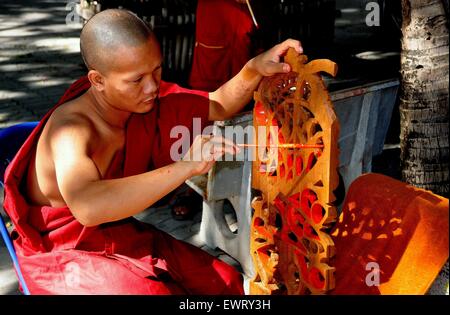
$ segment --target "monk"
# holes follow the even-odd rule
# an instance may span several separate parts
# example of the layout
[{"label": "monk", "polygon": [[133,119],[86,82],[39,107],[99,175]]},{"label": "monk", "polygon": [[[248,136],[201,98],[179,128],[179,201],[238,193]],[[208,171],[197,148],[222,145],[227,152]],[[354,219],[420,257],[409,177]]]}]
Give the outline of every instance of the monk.
[{"label": "monk", "polygon": [[[184,89],[174,84],[161,81],[162,59],[159,44],[151,29],[140,19],[126,10],[104,10],[91,18],[82,30],[80,38],[81,52],[88,70],[87,75],[73,84],[53,109],[44,117],[16,155],[5,173],[5,199],[4,206],[14,225],[12,236],[26,284],[31,294],[243,294],[241,275],[234,268],[191,245],[175,239],[152,226],[136,220],[132,216],[146,209],[192,176],[206,173],[220,156],[226,153],[234,154],[239,149],[223,138],[202,135],[196,136],[188,152],[179,161],[172,161],[170,153],[171,145],[177,140],[170,137],[172,127],[181,125],[192,129],[194,118],[199,118],[204,122],[229,118],[247,104],[263,76],[290,71],[290,67],[279,59],[290,46],[302,52],[300,41],[288,40],[248,61],[235,77],[211,93]],[[210,149],[198,159],[191,158],[200,150],[203,154],[208,144]]]}]

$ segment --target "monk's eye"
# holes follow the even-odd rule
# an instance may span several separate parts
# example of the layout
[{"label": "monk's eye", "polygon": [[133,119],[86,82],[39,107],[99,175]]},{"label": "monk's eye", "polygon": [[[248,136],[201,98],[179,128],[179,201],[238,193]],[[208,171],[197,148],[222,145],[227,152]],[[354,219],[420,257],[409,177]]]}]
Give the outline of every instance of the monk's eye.
[{"label": "monk's eye", "polygon": [[131,82],[136,83],[142,82],[141,81],[143,77],[139,77],[139,78]]}]

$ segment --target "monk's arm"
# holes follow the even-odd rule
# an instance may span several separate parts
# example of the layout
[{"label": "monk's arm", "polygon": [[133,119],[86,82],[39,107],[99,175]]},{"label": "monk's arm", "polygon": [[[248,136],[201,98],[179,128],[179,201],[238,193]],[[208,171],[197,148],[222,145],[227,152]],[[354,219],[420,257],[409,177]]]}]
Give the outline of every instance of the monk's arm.
[{"label": "monk's arm", "polygon": [[186,179],[191,177],[193,172],[192,165],[185,162],[177,162],[153,171],[133,176],[118,179],[102,180],[98,169],[91,157],[89,151],[89,141],[92,141],[92,133],[87,124],[68,122],[53,130],[50,138],[51,152],[55,167],[58,187],[64,200],[74,216],[80,223],[86,226],[93,226],[103,223],[119,220],[136,214],[143,210],[183,183]]},{"label": "monk's arm", "polygon": [[215,150],[209,151],[212,159],[196,161],[180,161],[158,169],[137,175],[117,179],[103,180],[96,165],[90,157],[89,148],[89,142],[93,139],[91,130],[84,123],[64,123],[51,136],[51,151],[55,167],[58,187],[64,200],[74,216],[80,223],[86,226],[93,226],[130,217],[144,210],[179,186],[192,176],[206,173],[214,165],[214,160],[226,152],[233,154],[237,148],[231,142],[220,137],[207,138],[205,142],[201,137],[197,137],[186,155],[192,156],[194,150],[202,152],[202,146],[206,143],[219,143],[226,142],[224,146],[214,146]]},{"label": "monk's arm", "polygon": [[281,57],[285,54],[288,48],[292,47],[300,53],[303,51],[300,42],[296,40],[288,39],[269,50],[253,58],[246,63],[241,71],[234,77],[213,92],[209,93],[210,104],[209,107],[209,120],[223,120],[229,118],[241,110],[250,100],[253,96],[253,93],[257,87],[263,76],[269,76],[278,73],[286,73],[290,71],[290,65],[280,62]]}]

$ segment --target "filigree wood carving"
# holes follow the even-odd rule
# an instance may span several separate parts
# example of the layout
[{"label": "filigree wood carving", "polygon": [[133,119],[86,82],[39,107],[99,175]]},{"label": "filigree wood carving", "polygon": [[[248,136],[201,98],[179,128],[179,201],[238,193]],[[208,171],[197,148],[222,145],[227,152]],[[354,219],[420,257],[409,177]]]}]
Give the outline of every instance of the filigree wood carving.
[{"label": "filigree wood carving", "polygon": [[[334,254],[334,244],[326,229],[336,220],[337,211],[333,203],[335,199],[333,192],[338,185],[338,149],[337,145],[339,130],[338,122],[326,88],[318,72],[323,71],[335,76],[338,66],[330,60],[314,60],[308,63],[306,55],[299,55],[291,48],[284,59],[293,68],[290,73],[271,76],[264,79],[255,95],[254,122],[257,140],[264,136],[268,147],[265,152],[267,159],[261,161],[257,155],[252,167],[252,188],[260,194],[252,200],[253,213],[251,231],[251,253],[255,267],[256,277],[250,281],[250,294],[323,294],[334,287],[334,268],[327,263]],[[282,143],[299,144],[320,144],[322,148],[304,149],[289,149],[275,146]],[[278,127],[278,131],[266,127],[265,134],[259,134],[257,126]]]}]

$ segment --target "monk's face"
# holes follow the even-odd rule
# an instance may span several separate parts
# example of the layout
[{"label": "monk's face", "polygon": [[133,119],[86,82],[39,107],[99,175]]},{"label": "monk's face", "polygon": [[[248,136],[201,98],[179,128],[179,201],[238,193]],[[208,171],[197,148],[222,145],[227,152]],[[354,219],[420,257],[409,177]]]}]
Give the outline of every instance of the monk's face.
[{"label": "monk's face", "polygon": [[155,37],[152,35],[146,43],[136,47],[120,47],[117,51],[112,52],[114,61],[108,70],[103,76],[103,95],[105,99],[110,105],[122,110],[137,113],[144,113],[151,110],[158,95],[162,69],[161,67],[162,57],[159,45]]}]

